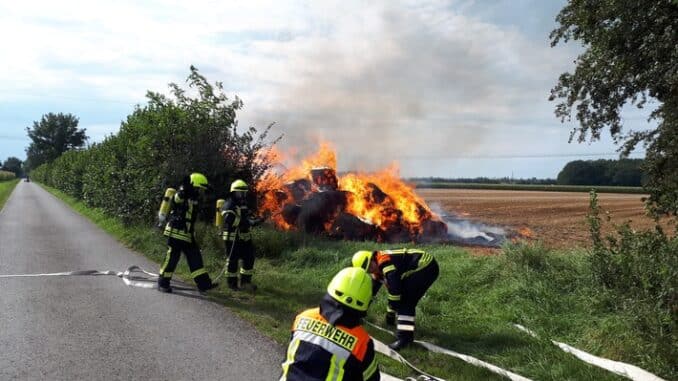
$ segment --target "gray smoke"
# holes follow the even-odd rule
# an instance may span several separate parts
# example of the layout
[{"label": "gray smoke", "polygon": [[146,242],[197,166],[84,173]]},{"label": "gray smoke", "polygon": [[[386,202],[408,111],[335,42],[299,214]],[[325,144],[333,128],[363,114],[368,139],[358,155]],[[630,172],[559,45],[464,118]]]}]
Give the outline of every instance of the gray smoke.
[{"label": "gray smoke", "polygon": [[448,234],[466,241],[471,241],[475,243],[486,243],[490,243],[502,241],[506,233],[504,228],[483,223],[470,221],[456,213],[444,210],[441,205],[437,203],[429,205],[432,211],[438,215],[446,223],[448,230]]},{"label": "gray smoke", "polygon": [[301,39],[280,42],[277,46],[281,52],[288,54],[293,65],[289,70],[291,78],[286,85],[277,88],[271,108],[262,114],[262,122],[274,119],[285,136],[282,145],[302,147],[302,151],[313,152],[319,137],[332,141],[337,146],[340,169],[372,170],[383,167],[388,162],[414,156],[442,156],[474,151],[487,135],[488,129],[505,127],[505,123],[515,120],[517,110],[534,107],[534,99],[544,100],[546,96],[543,83],[535,84],[535,73],[543,73],[542,67],[555,58],[542,56],[548,47],[536,47],[519,33],[456,14],[445,2],[428,2],[423,5],[390,1],[377,4],[364,3],[350,14],[341,5],[329,10],[337,13],[325,19],[320,15],[318,23],[329,29],[324,38]]}]

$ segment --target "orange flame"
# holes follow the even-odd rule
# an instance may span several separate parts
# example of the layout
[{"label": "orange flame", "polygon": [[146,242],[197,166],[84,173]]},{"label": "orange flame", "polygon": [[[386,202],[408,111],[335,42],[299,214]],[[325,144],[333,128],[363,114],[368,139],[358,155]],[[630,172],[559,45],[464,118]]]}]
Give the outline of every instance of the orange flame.
[{"label": "orange flame", "polygon": [[523,227],[518,230],[518,232],[519,236],[523,238],[527,238],[531,239],[534,238],[534,234],[532,230],[527,227]]},{"label": "orange flame", "polygon": [[[440,220],[431,211],[422,198],[414,192],[414,187],[400,179],[398,165],[394,163],[388,167],[375,173],[349,173],[337,177],[339,190],[349,192],[345,211],[384,230],[395,224],[405,225],[414,236],[422,232],[422,222],[426,220]],[[283,153],[278,150],[272,150],[267,159],[274,164],[274,170],[266,174],[257,185],[257,191],[261,195],[260,210],[271,215],[274,222],[279,228],[287,230],[294,228],[282,218],[282,211],[286,203],[293,199],[290,189],[286,185],[295,180],[308,180],[315,187],[311,174],[313,168],[324,167],[331,168],[336,173],[337,161],[335,151],[329,142],[321,142],[316,152],[300,160],[295,158],[296,152]],[[331,223],[325,225],[326,231],[330,229]]]}]

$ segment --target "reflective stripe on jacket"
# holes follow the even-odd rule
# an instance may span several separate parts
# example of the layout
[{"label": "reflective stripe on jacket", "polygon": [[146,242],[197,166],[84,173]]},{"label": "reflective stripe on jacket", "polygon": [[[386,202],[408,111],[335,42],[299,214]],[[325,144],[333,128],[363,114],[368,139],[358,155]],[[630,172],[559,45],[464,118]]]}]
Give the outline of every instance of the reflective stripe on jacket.
[{"label": "reflective stripe on jacket", "polygon": [[221,212],[224,222],[222,234],[222,239],[225,241],[241,240],[246,241],[251,240],[250,225],[249,221],[250,211],[246,205],[238,205],[233,199],[229,199],[222,207]]},{"label": "reflective stripe on jacket", "polygon": [[188,197],[182,187],[178,191],[171,200],[169,219],[165,227],[163,234],[168,237],[177,239],[188,242],[193,242],[194,238],[195,222],[197,218],[198,200]]},{"label": "reflective stripe on jacket", "polygon": [[280,381],[324,381],[357,380],[374,381],[379,380],[380,376],[375,356],[373,342],[369,335],[361,325],[352,328],[331,325],[319,312],[319,308],[306,310],[297,316],[292,327],[292,337],[288,348],[286,360],[282,365],[283,371]]},{"label": "reflective stripe on jacket", "polygon": [[[381,273],[376,275],[379,280],[383,280],[387,288],[388,292],[389,310],[393,311],[401,298],[401,281],[416,272],[428,266],[434,259],[432,255],[421,250],[413,249],[399,249],[391,250],[377,251],[375,257]],[[375,294],[378,290],[378,285],[374,283],[373,291]]]}]

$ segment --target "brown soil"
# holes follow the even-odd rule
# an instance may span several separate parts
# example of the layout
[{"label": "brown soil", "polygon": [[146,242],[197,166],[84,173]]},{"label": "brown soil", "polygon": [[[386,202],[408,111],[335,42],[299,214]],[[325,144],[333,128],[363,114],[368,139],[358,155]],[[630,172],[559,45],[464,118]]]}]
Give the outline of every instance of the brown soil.
[{"label": "brown soil", "polygon": [[[561,248],[577,246],[589,246],[590,238],[585,217],[588,211],[589,201],[588,193],[568,192],[511,191],[495,190],[431,189],[417,189],[417,193],[431,206],[437,203],[447,212],[454,212],[474,221],[503,226],[513,232],[523,232],[522,236],[529,240],[540,240],[548,247]],[[629,221],[632,228],[638,230],[650,229],[655,226],[653,220],[646,216],[643,203],[639,194],[612,194],[604,193],[598,195],[599,205],[604,212],[608,212],[614,225]],[[612,224],[604,223],[603,232],[613,232]],[[673,228],[668,222],[662,224],[669,229]]]}]

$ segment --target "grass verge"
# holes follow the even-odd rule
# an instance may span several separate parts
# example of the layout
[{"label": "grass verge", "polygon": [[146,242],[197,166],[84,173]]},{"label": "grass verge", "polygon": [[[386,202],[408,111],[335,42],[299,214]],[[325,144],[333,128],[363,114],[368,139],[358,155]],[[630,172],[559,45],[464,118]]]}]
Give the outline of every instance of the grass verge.
[{"label": "grass verge", "polygon": [[13,190],[19,182],[19,179],[14,179],[12,180],[0,181],[0,211],[3,207]]},{"label": "grass verge", "polygon": [[[484,360],[535,380],[617,380],[622,378],[584,363],[553,346],[546,338],[562,341],[597,355],[634,364],[668,379],[678,379],[675,343],[656,342],[639,328],[635,316],[619,308],[615,296],[593,285],[587,252],[579,250],[552,252],[537,245],[506,246],[503,255],[476,257],[458,247],[443,245],[422,246],[437,258],[441,267],[441,276],[420,304],[417,313],[418,338]],[[301,234],[280,232],[265,228],[256,230],[254,236],[257,252],[255,282],[260,286],[256,294],[233,293],[220,286],[213,297],[252,323],[261,331],[282,345],[287,343],[291,321],[299,311],[316,305],[333,274],[349,264],[351,253],[364,248],[387,248],[381,244],[330,241]],[[165,251],[164,240],[156,229],[147,226],[127,225],[56,190],[45,188],[128,246],[160,263]],[[448,380],[500,380],[499,376],[452,358],[413,347],[404,350],[402,354],[423,370]],[[211,226],[201,226],[198,232],[207,268],[213,276],[222,268],[224,251]],[[369,320],[382,326],[386,300],[383,290],[370,308]],[[414,376],[407,368],[384,357],[380,357],[382,370],[401,377]],[[523,324],[540,334],[543,339],[533,339],[510,327],[511,322]],[[176,273],[188,279],[188,270],[183,259]],[[371,329],[375,337],[386,342],[392,338]]]}]

